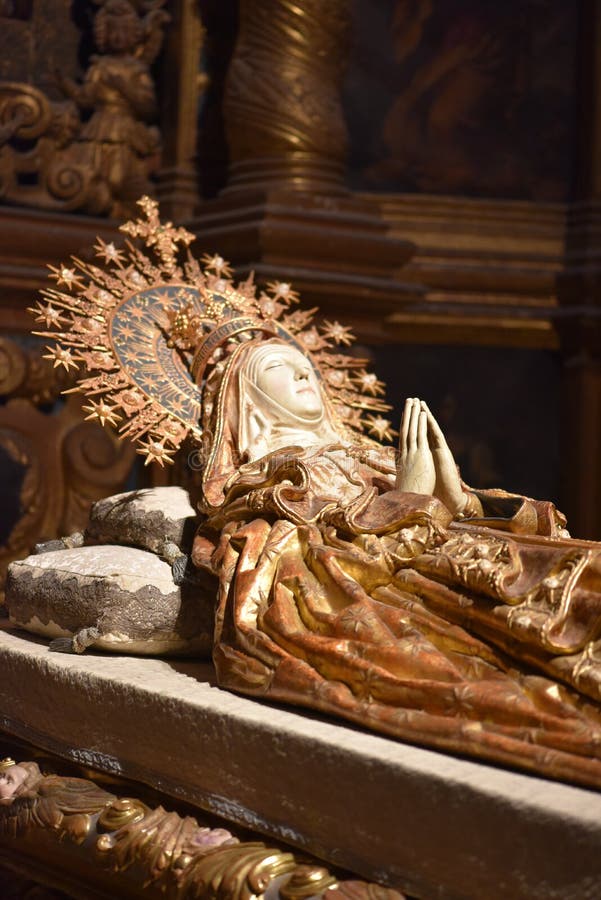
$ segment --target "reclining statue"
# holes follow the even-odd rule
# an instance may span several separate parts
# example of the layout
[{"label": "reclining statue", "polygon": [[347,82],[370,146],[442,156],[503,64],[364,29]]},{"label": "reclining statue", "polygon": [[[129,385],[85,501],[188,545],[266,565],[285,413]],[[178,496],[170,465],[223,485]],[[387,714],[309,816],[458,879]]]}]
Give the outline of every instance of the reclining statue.
[{"label": "reclining statue", "polygon": [[[213,657],[219,685],[237,692],[318,710],[412,743],[463,754],[601,788],[601,544],[569,538],[564,517],[549,503],[494,490],[476,491],[462,482],[442,432],[425,403],[412,397],[405,404],[398,451],[380,441],[391,436],[379,383],[361,361],[334,348],[351,342],[348,330],[337,323],[312,324],[312,313],[289,310],[296,297],[288,284],[273,284],[258,296],[250,279],[234,288],[227,265],[218,255],[177,265],[178,244],[193,236],[159,220],[155,203],[139,201],[147,217],[122,228],[156,254],[152,260],[131,243],[125,252],[99,242],[106,269],[82,263],[55,271],[65,291],[50,290],[37,316],[59,317],[50,354],[58,364],[87,366],[79,389],[91,396],[90,415],[120,426],[121,433],[140,441],[145,459],[165,463],[188,440],[191,462],[200,473],[197,530],[188,552],[197,575],[196,601],[214,615]],[[19,590],[7,594],[12,618],[19,620]]]}]

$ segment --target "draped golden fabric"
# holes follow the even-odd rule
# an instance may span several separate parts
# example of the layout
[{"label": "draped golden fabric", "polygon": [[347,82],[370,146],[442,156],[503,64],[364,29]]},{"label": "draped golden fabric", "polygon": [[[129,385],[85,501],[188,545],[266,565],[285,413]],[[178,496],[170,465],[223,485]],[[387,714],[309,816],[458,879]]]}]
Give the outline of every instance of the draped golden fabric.
[{"label": "draped golden fabric", "polygon": [[[497,529],[486,528],[485,521],[454,523],[448,510],[435,498],[393,490],[393,462],[387,453],[336,445],[316,452],[291,448],[241,468],[227,483],[225,504],[207,517],[195,541],[194,562],[219,579],[214,658],[220,685],[234,690],[316,709],[413,743],[466,754],[601,788],[601,709],[582,694],[599,700],[601,668],[595,654],[601,628],[601,545],[562,538],[561,520],[551,506],[496,492],[478,494],[485,513],[489,499]],[[546,535],[511,534],[525,522],[538,523]],[[499,511],[503,506],[513,512],[504,521]]]}]

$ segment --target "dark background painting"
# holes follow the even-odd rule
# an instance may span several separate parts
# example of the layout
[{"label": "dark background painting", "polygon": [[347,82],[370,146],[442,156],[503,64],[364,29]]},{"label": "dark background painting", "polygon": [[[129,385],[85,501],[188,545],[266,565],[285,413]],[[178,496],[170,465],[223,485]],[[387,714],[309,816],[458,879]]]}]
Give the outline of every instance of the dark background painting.
[{"label": "dark background painting", "polygon": [[579,4],[555,0],[356,0],[353,50],[345,88],[345,108],[350,135],[351,176],[355,186],[366,190],[411,191],[559,201],[569,196],[572,166],[572,139],[575,110],[575,70]]}]

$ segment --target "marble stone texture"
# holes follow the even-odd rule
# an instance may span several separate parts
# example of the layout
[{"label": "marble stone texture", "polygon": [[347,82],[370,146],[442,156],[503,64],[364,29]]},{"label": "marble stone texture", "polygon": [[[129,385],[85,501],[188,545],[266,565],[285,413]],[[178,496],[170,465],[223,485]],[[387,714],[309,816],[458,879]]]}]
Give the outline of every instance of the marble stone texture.
[{"label": "marble stone texture", "polygon": [[315,715],[237,696],[216,687],[211,664],[95,654],[80,657],[53,654],[37,639],[16,633],[5,626],[0,632],[0,727],[6,732],[77,762],[132,778],[307,851],[368,878],[394,885],[417,897],[459,900],[556,898],[560,900],[598,900],[601,881],[601,794],[596,792],[413,747]]}]

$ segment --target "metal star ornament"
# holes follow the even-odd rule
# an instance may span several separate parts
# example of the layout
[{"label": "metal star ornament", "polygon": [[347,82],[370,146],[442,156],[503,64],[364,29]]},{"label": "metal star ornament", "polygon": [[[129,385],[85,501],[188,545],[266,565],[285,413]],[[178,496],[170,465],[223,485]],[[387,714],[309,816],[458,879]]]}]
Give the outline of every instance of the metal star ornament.
[{"label": "metal star ornament", "polygon": [[122,419],[116,412],[115,407],[108,404],[103,400],[96,402],[92,402],[88,405],[83,407],[84,411],[91,413],[85,419],[90,420],[97,419],[103,427],[107,422],[114,426]]}]

